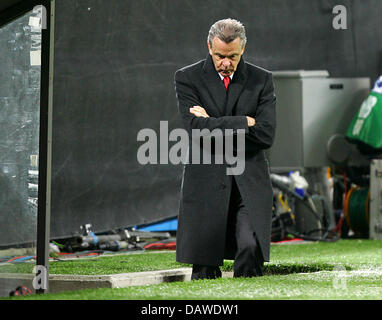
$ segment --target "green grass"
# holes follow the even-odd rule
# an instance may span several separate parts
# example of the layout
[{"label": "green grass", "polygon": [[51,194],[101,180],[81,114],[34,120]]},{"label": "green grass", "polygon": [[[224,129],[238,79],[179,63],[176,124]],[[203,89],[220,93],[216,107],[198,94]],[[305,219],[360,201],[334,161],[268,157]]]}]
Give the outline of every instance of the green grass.
[{"label": "green grass", "polygon": [[215,299],[231,300],[266,299],[312,299],[316,300],[331,299],[382,299],[382,274],[353,274],[348,271],[343,275],[335,271],[323,271],[318,273],[296,273],[288,275],[267,275],[262,277],[243,279],[226,278],[214,280],[202,280],[187,282],[164,283],[157,285],[111,289],[85,290],[25,297],[24,299],[79,300],[118,300],[122,299],[141,300],[206,300]]},{"label": "green grass", "polygon": [[[124,273],[160,270],[173,269],[181,267],[185,267],[185,265],[176,262],[175,259],[174,252],[149,252],[139,254],[139,253],[116,255],[107,255],[89,258],[67,260],[63,259],[59,261],[51,261],[49,265],[49,274],[55,274],[91,275],[100,275]],[[31,273],[36,263],[16,263],[14,264],[0,267],[0,273]]]},{"label": "green grass", "polygon": [[[99,300],[108,299],[145,299],[232,299],[236,300],[249,299],[382,299],[382,241],[370,240],[342,240],[332,243],[316,243],[289,245],[271,245],[271,261],[265,264],[265,276],[261,277],[245,279],[227,278],[212,280],[202,280],[187,282],[164,283],[157,285],[124,288],[118,289],[101,289],[28,296],[22,299],[64,299],[76,300],[95,299]],[[69,261],[55,261],[50,264],[50,274],[105,274],[168,269],[189,266],[175,262],[175,252],[164,252],[113,256]],[[233,262],[227,260],[221,270],[228,271],[232,270]]]}]

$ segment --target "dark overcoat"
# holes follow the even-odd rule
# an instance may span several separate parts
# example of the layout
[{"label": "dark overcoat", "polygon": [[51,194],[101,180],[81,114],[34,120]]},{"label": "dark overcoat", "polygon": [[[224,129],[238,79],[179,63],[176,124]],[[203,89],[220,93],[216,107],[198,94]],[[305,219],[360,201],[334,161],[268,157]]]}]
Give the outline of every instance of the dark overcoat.
[{"label": "dark overcoat", "polygon": [[[175,74],[175,89],[182,122],[191,139],[191,130],[206,128],[210,130],[216,129],[233,129],[234,134],[240,129],[245,129],[245,171],[239,175],[227,175],[226,164],[196,164],[191,161],[184,165],[178,221],[177,240],[177,262],[206,265],[222,265],[224,259],[234,259],[235,250],[234,233],[228,223],[228,213],[232,179],[235,179],[250,218],[251,224],[260,245],[264,260],[269,261],[273,196],[268,163],[263,150],[270,148],[274,140],[276,124],[275,108],[276,100],[271,72],[246,62],[241,58],[232,80],[227,94],[224,85],[215,69],[211,56],[207,55],[206,59],[178,70]],[[205,109],[209,117],[197,117],[189,112],[189,108],[198,105]],[[248,127],[246,115],[256,119],[256,126]]]}]

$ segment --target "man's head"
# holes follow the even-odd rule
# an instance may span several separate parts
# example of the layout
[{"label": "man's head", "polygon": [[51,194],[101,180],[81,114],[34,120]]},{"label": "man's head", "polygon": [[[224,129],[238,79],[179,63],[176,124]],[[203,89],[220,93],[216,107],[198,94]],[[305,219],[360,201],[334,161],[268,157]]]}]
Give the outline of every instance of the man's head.
[{"label": "man's head", "polygon": [[211,26],[208,36],[208,44],[209,52],[212,58],[216,71],[220,73],[223,76],[230,76],[235,71],[243,53],[245,48],[246,42],[245,28],[239,21],[232,19],[225,19],[218,21]]}]

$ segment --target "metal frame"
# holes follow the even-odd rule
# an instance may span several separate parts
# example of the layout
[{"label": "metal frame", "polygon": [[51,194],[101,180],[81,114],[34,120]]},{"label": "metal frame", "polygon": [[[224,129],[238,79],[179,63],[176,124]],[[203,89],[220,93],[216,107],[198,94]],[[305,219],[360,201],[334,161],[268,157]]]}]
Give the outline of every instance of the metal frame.
[{"label": "metal frame", "polygon": [[53,91],[53,56],[54,52],[53,48],[54,32],[54,1],[47,0],[40,3],[46,7],[47,28],[42,30],[41,74],[40,109],[40,127],[39,150],[39,178],[37,232],[37,256],[36,265],[45,267],[46,273],[44,274],[46,283],[46,288],[37,289],[36,293],[43,293],[49,289],[49,251],[50,229],[50,214],[51,192],[51,169],[52,147],[52,125]]},{"label": "metal frame", "polygon": [[49,290],[49,251],[50,229],[50,199],[51,165],[52,123],[53,89],[53,56],[54,50],[53,46],[54,36],[54,0],[24,0],[22,1],[8,1],[12,5],[0,13],[0,26],[6,24],[28,12],[38,5],[43,5],[46,10],[46,29],[42,29],[41,61],[40,113],[39,152],[39,169],[38,192],[37,231],[37,239],[36,266],[42,266],[46,271],[44,274],[46,287],[36,289],[36,293],[43,293]]}]

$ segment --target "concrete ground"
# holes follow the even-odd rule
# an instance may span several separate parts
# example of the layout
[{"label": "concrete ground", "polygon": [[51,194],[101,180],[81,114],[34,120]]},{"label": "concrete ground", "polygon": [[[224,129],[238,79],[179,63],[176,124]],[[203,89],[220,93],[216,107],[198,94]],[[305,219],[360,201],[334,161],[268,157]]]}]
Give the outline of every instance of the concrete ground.
[{"label": "concrete ground", "polygon": [[[48,291],[52,293],[57,292],[101,288],[121,288],[130,286],[134,286],[158,284],[163,282],[186,281],[190,281],[192,269],[190,268],[178,268],[180,269],[153,271],[128,273],[119,274],[103,275],[93,276],[95,275],[57,275],[53,274],[49,275],[49,287]],[[4,274],[0,274],[0,296],[4,297],[9,296],[10,291],[14,290],[19,286],[25,286],[29,288],[33,291],[33,274],[2,273]],[[223,272],[223,277],[232,277],[232,272]]]}]

